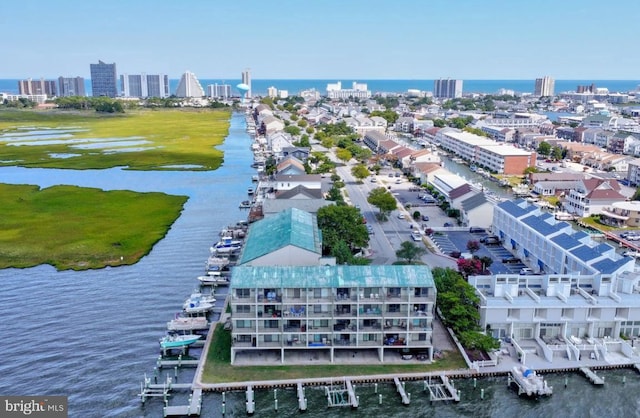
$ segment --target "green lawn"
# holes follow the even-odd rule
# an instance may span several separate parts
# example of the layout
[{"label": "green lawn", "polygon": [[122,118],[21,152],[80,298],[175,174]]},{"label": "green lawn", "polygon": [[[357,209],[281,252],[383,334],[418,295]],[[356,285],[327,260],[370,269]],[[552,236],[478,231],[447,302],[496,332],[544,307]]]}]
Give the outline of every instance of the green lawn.
[{"label": "green lawn", "polygon": [[154,244],[164,237],[169,228],[178,217],[188,197],[182,196],[173,196],[162,193],[139,193],[128,191],[109,191],[71,186],[56,186],[40,190],[38,186],[0,184],[0,268],[24,268],[48,263],[60,270],[69,269],[79,270],[135,263],[150,251]]},{"label": "green lawn", "polygon": [[342,376],[347,375],[364,375],[406,373],[424,373],[432,371],[451,370],[466,368],[466,364],[459,353],[447,352],[444,358],[430,364],[394,364],[350,365],[346,370],[344,365],[312,365],[308,366],[296,365],[250,366],[230,366],[231,333],[218,324],[215,329],[212,342],[210,347],[202,377],[202,383],[217,383],[268,380],[289,379]]},{"label": "green lawn", "polygon": [[[196,170],[213,170],[221,165],[223,156],[215,147],[223,142],[228,133],[230,110],[188,109],[129,110],[126,114],[100,114],[94,111],[72,111],[58,110],[36,111],[0,110],[0,134],[18,133],[20,128],[77,128],[85,131],[73,133],[73,137],[60,144],[47,144],[12,146],[0,136],[0,165],[51,168],[86,169],[101,169],[121,166],[138,170],[185,169]],[[96,138],[107,141],[111,138],[124,138],[135,137],[150,142],[143,145],[131,145],[125,153],[126,146],[106,146],[102,148],[85,149],[74,147],[72,142],[88,138]],[[69,158],[55,158],[51,154],[74,154]],[[135,150],[140,147],[148,148],[144,150]],[[118,147],[122,151],[114,152]]]}]

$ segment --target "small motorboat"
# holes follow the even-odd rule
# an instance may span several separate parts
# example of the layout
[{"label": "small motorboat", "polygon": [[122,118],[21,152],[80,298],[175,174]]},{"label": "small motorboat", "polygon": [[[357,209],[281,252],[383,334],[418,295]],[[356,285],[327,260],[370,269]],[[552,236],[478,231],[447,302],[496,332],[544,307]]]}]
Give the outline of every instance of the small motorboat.
[{"label": "small motorboat", "polygon": [[194,343],[199,340],[202,336],[198,335],[194,335],[190,334],[184,335],[169,334],[160,340],[160,345],[162,349],[176,348],[180,348],[188,346]]},{"label": "small motorboat", "polygon": [[202,285],[228,285],[229,281],[227,277],[223,276],[217,272],[208,272],[210,273],[204,276],[199,276],[198,279]]},{"label": "small motorboat", "polygon": [[214,307],[214,303],[204,302],[197,299],[193,300],[192,299],[188,299],[183,306],[184,311],[189,314],[198,313],[204,313],[210,311]]},{"label": "small motorboat", "polygon": [[251,187],[250,186],[247,190],[247,192],[249,195],[253,195],[254,193],[254,189]]},{"label": "small motorboat", "polygon": [[195,292],[190,295],[191,296],[184,301],[183,308],[186,309],[190,305],[196,303],[204,303],[215,304],[216,300],[212,294],[208,295],[199,292]]},{"label": "small motorboat", "polygon": [[549,396],[553,394],[553,388],[549,386],[542,376],[539,375],[534,371],[523,365],[519,366],[514,366],[511,373],[514,382],[518,387],[519,394],[525,394],[530,397]]},{"label": "small motorboat", "polygon": [[205,316],[182,316],[178,315],[172,320],[167,323],[167,329],[170,331],[188,331],[208,329],[210,324]]},{"label": "small motorboat", "polygon": [[240,202],[239,208],[251,208],[252,204],[251,205],[251,201],[247,200]]}]

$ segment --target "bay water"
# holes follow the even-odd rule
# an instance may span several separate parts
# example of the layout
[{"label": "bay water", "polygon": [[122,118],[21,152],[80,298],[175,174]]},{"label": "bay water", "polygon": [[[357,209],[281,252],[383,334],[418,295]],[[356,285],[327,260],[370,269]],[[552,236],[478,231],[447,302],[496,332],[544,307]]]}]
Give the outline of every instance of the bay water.
[{"label": "bay water", "polygon": [[[0,183],[35,184],[45,187],[57,184],[69,184],[113,190],[158,191],[189,196],[183,212],[167,234],[141,262],[131,266],[76,272],[69,271],[57,272],[50,266],[0,270],[0,335],[2,343],[0,366],[0,395],[64,395],[69,396],[69,417],[162,417],[162,399],[149,399],[144,406],[137,397],[144,374],[151,376],[159,350],[158,340],[166,331],[166,323],[179,311],[183,301],[197,285],[196,276],[202,274],[210,245],[217,240],[220,229],[247,216],[237,206],[245,198],[253,171],[249,137],[244,130],[244,115],[236,114],[232,117],[229,135],[221,149],[226,153],[223,165],[214,172],[140,172],[117,169],[79,171],[0,167]],[[410,406],[404,406],[391,384],[380,384],[376,393],[373,385],[356,386],[361,405],[356,411],[346,407],[328,409],[323,387],[307,388],[308,417],[361,417],[376,414],[393,417],[540,417],[625,417],[640,416],[640,375],[631,369],[598,372],[607,379],[604,388],[594,387],[578,374],[552,374],[547,376],[554,389],[553,397],[536,401],[520,398],[508,388],[504,377],[478,379],[474,389],[472,379],[456,380],[454,385],[463,392],[461,403],[430,404],[421,382],[407,382],[406,389],[412,394]],[[256,417],[285,417],[298,415],[295,391],[282,389],[277,392],[278,408],[276,412],[273,390],[256,391]],[[224,408],[227,417],[246,417],[244,392],[226,393]],[[223,412],[222,394],[205,393],[202,417],[221,417]],[[180,370],[177,382],[191,382],[193,371]],[[169,404],[185,403],[184,395],[178,394]],[[175,373],[164,370],[159,381]]]}]

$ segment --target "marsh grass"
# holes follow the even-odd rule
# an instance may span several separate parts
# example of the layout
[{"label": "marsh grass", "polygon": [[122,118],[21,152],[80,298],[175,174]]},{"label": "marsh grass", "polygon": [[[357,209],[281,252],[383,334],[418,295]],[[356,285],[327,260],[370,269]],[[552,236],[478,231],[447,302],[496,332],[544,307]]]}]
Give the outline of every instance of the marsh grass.
[{"label": "marsh grass", "polygon": [[224,330],[222,325],[218,324],[214,330],[213,339],[208,352],[202,378],[203,383],[217,383],[251,381],[346,376],[404,373],[424,373],[432,371],[455,370],[467,367],[460,353],[454,352],[446,352],[445,357],[430,364],[374,364],[370,365],[356,364],[350,364],[347,369],[344,365],[333,364],[311,365],[299,365],[245,366],[232,366],[230,362],[231,332]]},{"label": "marsh grass", "polygon": [[[75,132],[72,139],[95,138],[111,138],[142,137],[151,143],[144,145],[150,149],[122,152],[104,152],[99,149],[84,149],[72,147],[73,143],[12,146],[0,138],[0,165],[51,168],[82,169],[100,169],[118,167],[139,170],[214,170],[221,165],[223,158],[222,152],[215,148],[222,143],[228,134],[230,114],[228,110],[188,109],[139,110],[117,115],[75,111],[52,110],[44,111],[28,111],[6,110],[0,111],[0,133],[10,133],[24,127],[43,128],[72,127],[87,130],[82,132]],[[54,158],[50,154],[79,154],[70,158]]]},{"label": "marsh grass", "polygon": [[71,269],[78,270],[132,264],[151,251],[152,246],[165,236],[169,228],[179,215],[188,197],[167,195],[163,193],[140,193],[129,191],[110,191],[72,186],[57,186],[41,189],[37,186],[0,184],[0,268],[25,268],[47,263],[60,270]]}]

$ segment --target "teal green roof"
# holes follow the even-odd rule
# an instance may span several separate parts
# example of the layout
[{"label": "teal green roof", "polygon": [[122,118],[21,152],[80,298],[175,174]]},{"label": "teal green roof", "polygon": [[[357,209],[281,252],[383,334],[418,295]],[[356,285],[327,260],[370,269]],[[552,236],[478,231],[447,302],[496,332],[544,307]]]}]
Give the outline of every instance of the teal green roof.
[{"label": "teal green roof", "polygon": [[291,208],[282,212],[267,217],[252,224],[249,229],[239,263],[243,264],[289,245],[301,248],[321,255],[321,235],[317,225],[316,215],[295,208]]},{"label": "teal green roof", "polygon": [[430,268],[425,266],[392,265],[350,266],[341,265],[342,266],[242,266],[234,267],[232,271],[231,288],[327,288],[350,287],[435,287],[434,281]]}]

